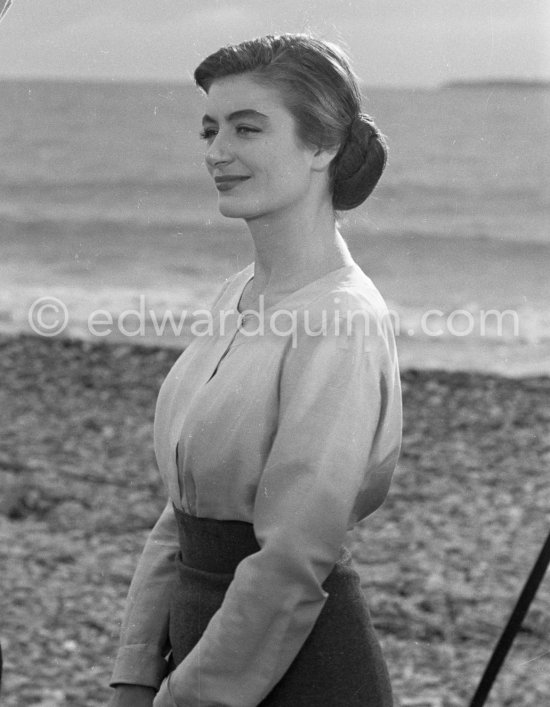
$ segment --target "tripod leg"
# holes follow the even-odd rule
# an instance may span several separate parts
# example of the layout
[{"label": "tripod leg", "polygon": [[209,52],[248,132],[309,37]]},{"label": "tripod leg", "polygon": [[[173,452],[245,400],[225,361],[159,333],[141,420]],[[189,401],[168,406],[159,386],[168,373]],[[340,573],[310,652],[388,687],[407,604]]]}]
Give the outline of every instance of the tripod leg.
[{"label": "tripod leg", "polygon": [[526,582],[506,626],[499,639],[474,695],[470,703],[470,707],[479,707],[483,706],[498,673],[502,665],[532,601],[543,578],[550,561],[550,534],[549,534]]}]

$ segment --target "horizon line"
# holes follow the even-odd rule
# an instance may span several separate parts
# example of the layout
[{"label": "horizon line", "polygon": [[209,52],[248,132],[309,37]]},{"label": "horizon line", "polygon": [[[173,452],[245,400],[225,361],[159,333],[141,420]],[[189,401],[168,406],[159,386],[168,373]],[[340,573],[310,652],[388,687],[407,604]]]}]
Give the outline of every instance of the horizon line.
[{"label": "horizon line", "polygon": [[[454,78],[429,84],[371,83],[360,81],[360,86],[372,89],[397,90],[436,90],[444,88],[465,87],[503,86],[550,87],[550,77],[529,77],[497,76],[496,77]],[[195,86],[194,81],[190,79],[163,78],[147,77],[142,78],[118,76],[114,77],[98,76],[28,75],[0,75],[0,83],[14,82],[38,82],[92,84],[170,85],[183,86]]]}]

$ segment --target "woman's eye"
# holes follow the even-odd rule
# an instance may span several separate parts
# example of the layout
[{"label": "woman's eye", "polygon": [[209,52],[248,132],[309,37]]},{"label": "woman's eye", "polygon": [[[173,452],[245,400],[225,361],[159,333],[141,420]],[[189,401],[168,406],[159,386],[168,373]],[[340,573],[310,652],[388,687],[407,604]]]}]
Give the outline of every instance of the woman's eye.
[{"label": "woman's eye", "polygon": [[205,140],[207,140],[207,141],[212,139],[216,136],[217,132],[215,129],[211,128],[204,128],[200,133],[200,137]]},{"label": "woman's eye", "polygon": [[254,127],[248,126],[237,126],[236,130],[238,134],[244,134],[259,133],[260,129]]},{"label": "woman's eye", "polygon": [[208,140],[214,138],[217,133],[216,129],[210,128],[204,128],[200,133],[200,137],[205,140]]},{"label": "woman's eye", "polygon": [[[238,135],[247,135],[262,132],[259,128],[248,126],[238,126],[234,129]],[[218,129],[210,127],[211,128],[204,128],[200,133],[200,137],[206,141],[210,141],[214,139],[218,133]]]}]

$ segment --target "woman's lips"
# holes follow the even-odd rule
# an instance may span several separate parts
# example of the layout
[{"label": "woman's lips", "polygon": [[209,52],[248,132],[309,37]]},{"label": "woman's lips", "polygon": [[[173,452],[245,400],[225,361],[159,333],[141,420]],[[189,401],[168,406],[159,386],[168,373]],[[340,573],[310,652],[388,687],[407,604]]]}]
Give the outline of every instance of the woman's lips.
[{"label": "woman's lips", "polygon": [[248,176],[231,176],[227,175],[222,177],[215,177],[215,183],[218,191],[227,191],[233,188],[240,183],[248,179]]}]

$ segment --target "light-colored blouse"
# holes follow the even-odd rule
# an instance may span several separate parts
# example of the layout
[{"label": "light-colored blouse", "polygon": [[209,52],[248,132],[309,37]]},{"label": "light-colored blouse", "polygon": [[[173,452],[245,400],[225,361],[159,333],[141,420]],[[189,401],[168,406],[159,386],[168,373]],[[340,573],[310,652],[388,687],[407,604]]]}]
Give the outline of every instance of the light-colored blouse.
[{"label": "light-colored blouse", "polygon": [[196,338],[175,363],[161,387],[157,403],[154,430],[155,454],[170,500],[149,537],[130,588],[112,682],[159,686],[166,673],[168,641],[169,599],[175,577],[174,555],[179,551],[173,505],[199,517],[252,522],[260,550],[244,559],[238,566],[220,609],[215,613],[198,644],[170,675],[169,688],[165,679],[154,704],[255,707],[283,676],[308,636],[328,596],[321,586],[337,561],[348,530],[384,502],[401,444],[401,393],[394,337],[388,310],[373,283],[356,264],[344,266],[304,286],[275,305],[243,318],[238,308],[242,292],[253,275],[253,263],[227,281]]}]

